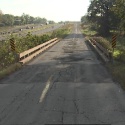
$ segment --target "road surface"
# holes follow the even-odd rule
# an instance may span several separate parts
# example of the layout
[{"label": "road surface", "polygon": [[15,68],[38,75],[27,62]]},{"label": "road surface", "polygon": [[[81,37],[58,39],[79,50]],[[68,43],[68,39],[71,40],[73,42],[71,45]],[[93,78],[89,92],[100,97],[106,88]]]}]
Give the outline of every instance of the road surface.
[{"label": "road surface", "polygon": [[0,125],[33,125],[56,124],[102,124],[121,125],[125,125],[125,92],[115,83],[113,81],[109,73],[95,54],[84,41],[84,38],[81,33],[79,25],[75,23],[73,32],[66,38],[58,43],[50,49],[36,58],[32,61],[26,65],[20,70],[14,73],[0,81]]},{"label": "road surface", "polygon": [[45,29],[39,31],[33,32],[31,33],[34,35],[42,34],[53,31],[63,26],[65,24],[59,24],[57,25],[58,24],[54,25]]}]

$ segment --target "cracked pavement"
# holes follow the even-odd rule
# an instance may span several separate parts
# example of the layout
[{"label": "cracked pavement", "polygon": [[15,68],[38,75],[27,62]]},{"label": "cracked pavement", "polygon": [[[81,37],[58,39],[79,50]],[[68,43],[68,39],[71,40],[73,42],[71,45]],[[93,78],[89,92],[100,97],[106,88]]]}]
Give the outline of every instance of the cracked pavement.
[{"label": "cracked pavement", "polygon": [[[102,124],[121,125],[125,125],[125,92],[121,89],[119,85],[112,80],[112,78],[97,56],[85,42],[83,36],[80,31],[80,27],[78,24],[74,24],[74,28],[72,34],[71,34],[63,40],[62,40],[51,48],[37,57],[35,58],[21,69],[10,75],[1,80],[0,81],[0,125],[33,125],[56,124]],[[40,99],[41,95],[45,97],[43,99],[41,102]]]}]

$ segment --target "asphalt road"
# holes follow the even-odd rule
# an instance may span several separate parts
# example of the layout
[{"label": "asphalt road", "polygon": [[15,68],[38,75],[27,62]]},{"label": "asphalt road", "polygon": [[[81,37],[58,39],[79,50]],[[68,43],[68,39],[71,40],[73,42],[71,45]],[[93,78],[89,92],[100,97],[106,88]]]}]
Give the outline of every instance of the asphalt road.
[{"label": "asphalt road", "polygon": [[77,24],[75,24],[73,33],[63,40],[58,43],[50,49],[26,65],[20,70],[12,74],[4,79],[0,81],[0,125],[33,125],[56,124],[102,124],[121,125],[125,125],[125,92],[117,85],[119,84],[114,83],[110,75],[105,68],[101,62],[90,48],[85,44],[84,39]]},{"label": "asphalt road", "polygon": [[32,32],[33,35],[43,34],[48,32],[53,31],[63,26],[65,24],[57,24],[59,25],[54,25],[50,27],[43,30]]}]

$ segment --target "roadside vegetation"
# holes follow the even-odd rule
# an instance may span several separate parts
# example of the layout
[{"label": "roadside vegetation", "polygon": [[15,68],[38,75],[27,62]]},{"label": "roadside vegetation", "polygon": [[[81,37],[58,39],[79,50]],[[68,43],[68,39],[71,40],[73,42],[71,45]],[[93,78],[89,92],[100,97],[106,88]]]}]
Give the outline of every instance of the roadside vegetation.
[{"label": "roadside vegetation", "polygon": [[16,59],[16,57],[15,57],[13,52],[12,52],[10,47],[10,43],[9,39],[12,38],[14,38],[15,42],[16,53],[20,53],[24,51],[34,47],[43,43],[51,39],[56,37],[60,39],[61,39],[67,36],[70,32],[72,28],[72,25],[71,24],[67,24],[62,27],[58,29],[51,32],[45,33],[47,34],[39,35],[32,35],[29,31],[26,36],[22,37],[18,37],[18,36],[12,34],[6,41],[0,41],[0,78],[1,78],[7,74],[9,74],[9,73],[14,71],[21,67],[21,66]]},{"label": "roadside vegetation", "polygon": [[0,11],[0,25],[1,27],[12,26],[22,25],[31,24],[43,24],[50,23],[48,24],[53,24],[56,22],[49,20],[48,22],[46,18],[34,17],[24,13],[20,16],[16,16],[9,14],[4,14],[4,11],[3,13],[1,9]]},{"label": "roadside vegetation", "polygon": [[83,28],[82,32],[83,34],[86,38],[86,40],[90,39],[94,39],[95,40],[105,48],[114,54],[113,55],[114,62],[113,64],[111,63],[107,63],[106,65],[112,75],[116,81],[118,81],[125,90],[125,37],[124,35],[120,36],[118,36],[116,41],[117,43],[116,48],[115,46],[114,53],[111,45],[112,37],[112,35],[107,37],[102,37],[98,35],[97,36],[97,32],[92,30],[89,28],[85,28],[85,27],[89,26],[87,25]]},{"label": "roadside vegetation", "polygon": [[[81,24],[82,22],[81,28],[82,26],[82,32],[86,38],[86,40],[90,39],[94,39],[99,43],[105,48],[111,51],[113,55],[114,63],[110,63],[106,64],[107,67],[114,78],[115,80],[119,82],[124,89],[125,89],[125,13],[124,15],[125,9],[125,0],[111,0],[107,1],[103,0],[92,0],[90,6],[89,6],[87,15],[83,16],[81,19]],[[113,52],[112,44],[111,46],[112,37],[115,33],[117,36],[116,42],[116,46]]]}]

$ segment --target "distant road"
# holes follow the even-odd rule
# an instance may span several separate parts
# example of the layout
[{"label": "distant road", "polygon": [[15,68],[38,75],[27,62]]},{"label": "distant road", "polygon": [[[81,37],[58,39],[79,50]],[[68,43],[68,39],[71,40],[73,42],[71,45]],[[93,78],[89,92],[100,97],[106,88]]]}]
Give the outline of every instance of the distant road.
[{"label": "distant road", "polygon": [[[32,27],[34,26],[30,26],[30,29],[27,29],[25,28],[29,26],[22,26],[22,28],[20,27],[16,28],[12,28],[11,31],[12,33],[12,29],[14,33],[15,31],[14,35],[16,32],[16,35],[23,36],[25,36],[26,35],[28,31],[32,33],[30,34],[37,35],[41,34],[55,30],[61,27],[62,26],[64,25],[62,24],[54,24],[54,25],[46,27],[47,28],[43,29],[41,28],[47,26],[47,25],[43,25],[43,26],[40,25],[35,27],[36,30],[32,31],[31,28]],[[8,39],[10,34],[6,34],[4,35],[0,35],[0,41]],[[22,29],[22,31],[19,30]]]},{"label": "distant road", "polygon": [[98,124],[125,125],[125,92],[114,82],[112,78],[103,64],[89,46],[85,43],[83,35],[81,33],[79,25],[75,23],[73,33],[55,45],[47,51],[40,55],[22,68],[22,69],[6,77],[0,81],[0,125],[34,125],[57,124]]},{"label": "distant road", "polygon": [[64,25],[62,24],[58,24],[60,25],[55,25],[50,27],[43,30],[38,31],[34,32],[32,32],[32,34],[37,35],[37,34],[41,34],[55,30],[61,27],[62,26]]}]

